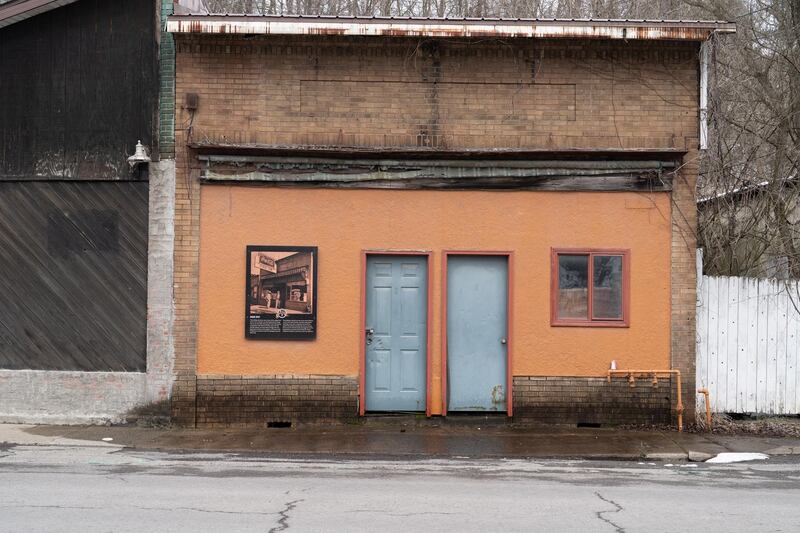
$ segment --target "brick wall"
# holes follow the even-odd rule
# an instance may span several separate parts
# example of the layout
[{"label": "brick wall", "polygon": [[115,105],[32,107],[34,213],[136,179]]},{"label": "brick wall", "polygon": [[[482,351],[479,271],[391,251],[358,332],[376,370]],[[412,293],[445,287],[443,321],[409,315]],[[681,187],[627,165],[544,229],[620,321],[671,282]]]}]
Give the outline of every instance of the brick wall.
[{"label": "brick wall", "polygon": [[159,75],[159,136],[158,142],[160,158],[168,159],[174,157],[175,143],[174,135],[175,117],[175,44],[172,34],[165,32],[166,18],[173,13],[173,2],[168,0],[160,0],[160,22]]},{"label": "brick wall", "polygon": [[205,426],[266,426],[271,423],[289,423],[343,420],[356,417],[358,398],[357,378],[351,377],[325,375],[291,376],[228,376],[204,375],[198,377],[196,397],[197,413],[197,424]]},{"label": "brick wall", "polygon": [[195,159],[187,158],[183,149],[185,145],[185,131],[176,130],[176,157],[174,266],[174,316],[173,339],[175,358],[173,370],[175,378],[172,396],[172,410],[173,420],[177,425],[195,425],[196,362],[198,289],[199,217],[200,184],[198,180],[199,170]]},{"label": "brick wall", "polygon": [[[697,43],[508,40],[501,43],[382,38],[307,37],[273,36],[246,40],[232,36],[182,36],[176,36],[176,125],[191,125],[191,129],[176,127],[175,349],[176,353],[173,413],[177,423],[194,424],[199,378],[196,374],[197,275],[198,268],[200,169],[196,155],[186,143],[240,143],[274,145],[321,145],[375,147],[558,149],[685,149],[689,151],[673,194],[672,222],[672,365],[683,372],[687,419],[694,414],[694,237],[696,225],[694,198],[698,128]],[[180,106],[183,98],[190,92],[199,94],[199,110],[192,116]]]},{"label": "brick wall", "polygon": [[[200,107],[192,123],[194,140],[242,143],[312,145],[540,148],[685,148],[687,139],[697,139],[697,45],[690,43],[627,44],[592,41],[590,45],[574,42],[511,40],[503,44],[440,42],[428,39],[273,37],[246,41],[234,38],[177,35],[177,74],[176,89],[179,101],[187,91],[200,94]],[[185,112],[179,112],[178,123],[189,118]]]},{"label": "brick wall", "polygon": [[673,380],[667,377],[658,379],[658,385],[654,386],[651,379],[639,378],[632,387],[624,377],[615,377],[610,384],[605,378],[567,377],[539,377],[515,376],[513,382],[514,422],[542,422],[552,424],[577,424],[581,423],[614,425],[623,424],[673,424],[673,407],[675,394]]},{"label": "brick wall", "polygon": [[695,419],[696,393],[696,336],[695,325],[697,300],[696,285],[696,249],[697,211],[695,198],[697,173],[700,154],[697,150],[691,150],[686,156],[678,178],[674,180],[674,188],[672,194],[672,203],[671,288],[672,297],[671,342],[672,367],[681,370],[683,400],[686,423],[693,423]]}]

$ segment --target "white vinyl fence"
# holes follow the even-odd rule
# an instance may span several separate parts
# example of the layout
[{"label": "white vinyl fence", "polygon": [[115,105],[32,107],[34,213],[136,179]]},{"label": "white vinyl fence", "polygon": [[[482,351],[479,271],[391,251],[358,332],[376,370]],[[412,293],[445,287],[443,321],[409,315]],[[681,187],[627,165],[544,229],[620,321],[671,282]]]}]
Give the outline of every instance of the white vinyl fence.
[{"label": "white vinyl fence", "polygon": [[[800,296],[800,284],[795,281],[733,277],[702,276],[702,255],[698,252],[697,353],[697,386],[709,388],[712,411],[738,413],[800,414]],[[701,413],[705,408],[703,397],[698,395],[697,409]]]}]

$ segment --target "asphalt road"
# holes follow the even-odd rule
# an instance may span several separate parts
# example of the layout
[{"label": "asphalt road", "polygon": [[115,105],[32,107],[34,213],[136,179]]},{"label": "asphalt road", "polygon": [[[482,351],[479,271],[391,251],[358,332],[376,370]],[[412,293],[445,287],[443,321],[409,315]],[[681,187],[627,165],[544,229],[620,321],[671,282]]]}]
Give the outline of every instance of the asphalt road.
[{"label": "asphalt road", "polygon": [[0,531],[208,531],[313,532],[336,531],[424,532],[519,531],[726,531],[800,531],[800,461],[797,456],[760,462],[726,465],[619,462],[452,459],[442,460],[347,459],[328,456],[302,459],[223,454],[174,454],[138,451],[111,446],[0,446]]}]

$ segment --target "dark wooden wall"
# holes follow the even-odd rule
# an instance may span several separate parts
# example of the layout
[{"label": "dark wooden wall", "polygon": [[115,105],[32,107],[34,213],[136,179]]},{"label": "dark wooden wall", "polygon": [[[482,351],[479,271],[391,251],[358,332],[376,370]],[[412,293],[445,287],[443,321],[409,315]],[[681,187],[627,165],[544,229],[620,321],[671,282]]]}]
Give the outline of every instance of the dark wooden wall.
[{"label": "dark wooden wall", "polygon": [[138,138],[157,153],[154,133],[158,94],[157,26],[154,0],[80,0],[74,3],[0,29],[0,179],[40,179],[44,177],[75,179],[126,179],[130,172],[125,158],[131,154]]},{"label": "dark wooden wall", "polygon": [[11,369],[145,371],[148,189],[147,182],[41,182],[0,182],[0,316],[0,368]]},{"label": "dark wooden wall", "polygon": [[158,78],[157,16],[154,0],[82,0],[0,29],[0,369],[25,369],[103,371],[144,371],[146,366],[148,190],[147,173],[131,172],[126,161],[139,138],[156,153]]}]

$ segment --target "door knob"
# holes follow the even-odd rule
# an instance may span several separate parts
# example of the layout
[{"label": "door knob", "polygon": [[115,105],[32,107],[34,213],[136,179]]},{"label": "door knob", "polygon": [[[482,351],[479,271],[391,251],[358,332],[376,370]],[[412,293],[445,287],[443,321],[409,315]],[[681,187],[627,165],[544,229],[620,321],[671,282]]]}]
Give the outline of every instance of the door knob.
[{"label": "door knob", "polygon": [[500,342],[505,345],[506,343],[507,345],[507,340],[506,338],[502,338]]}]

